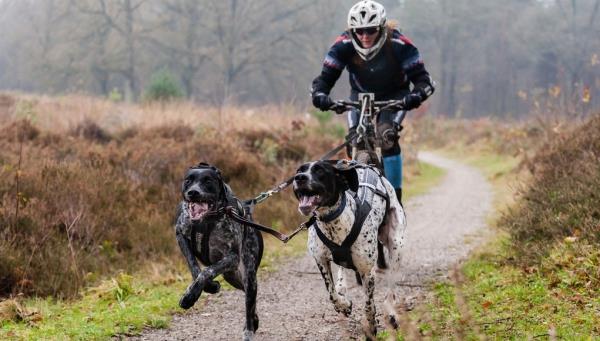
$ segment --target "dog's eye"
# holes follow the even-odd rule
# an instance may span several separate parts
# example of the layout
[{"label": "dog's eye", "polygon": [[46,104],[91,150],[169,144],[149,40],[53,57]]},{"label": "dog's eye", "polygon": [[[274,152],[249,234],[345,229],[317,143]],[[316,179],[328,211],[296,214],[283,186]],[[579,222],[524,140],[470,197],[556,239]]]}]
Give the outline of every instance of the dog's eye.
[{"label": "dog's eye", "polygon": [[185,179],[184,182],[185,185],[189,185],[192,181],[189,179]]},{"label": "dog's eye", "polygon": [[306,170],[310,167],[306,164],[303,165],[297,169],[296,173],[301,173],[306,172]]}]

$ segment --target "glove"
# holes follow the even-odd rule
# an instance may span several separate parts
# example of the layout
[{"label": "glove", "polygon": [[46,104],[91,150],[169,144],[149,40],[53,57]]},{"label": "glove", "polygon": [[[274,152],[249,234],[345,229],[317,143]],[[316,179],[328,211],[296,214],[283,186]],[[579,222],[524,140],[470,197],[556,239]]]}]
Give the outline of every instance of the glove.
[{"label": "glove", "polygon": [[414,93],[410,93],[403,98],[404,105],[404,109],[407,110],[411,110],[419,107],[421,104],[423,100],[421,96],[421,95]]},{"label": "glove", "polygon": [[322,111],[326,111],[329,110],[334,103],[328,95],[324,93],[320,92],[319,93],[315,93],[312,98],[313,104],[314,106]]}]

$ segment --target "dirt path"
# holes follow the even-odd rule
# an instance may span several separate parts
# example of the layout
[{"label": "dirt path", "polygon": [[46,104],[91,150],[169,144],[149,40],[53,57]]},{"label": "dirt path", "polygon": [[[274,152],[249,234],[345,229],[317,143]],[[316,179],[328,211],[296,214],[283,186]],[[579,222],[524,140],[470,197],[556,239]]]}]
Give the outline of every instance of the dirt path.
[{"label": "dirt path", "polygon": [[[414,198],[407,203],[408,236],[403,260],[404,268],[403,274],[397,279],[397,291],[406,297],[417,297],[425,284],[436,278],[447,274],[448,268],[466,256],[469,251],[476,246],[485,230],[485,218],[491,207],[492,192],[490,186],[477,170],[459,163],[428,153],[420,153],[419,159],[447,170],[447,174],[442,183],[427,194]],[[291,261],[282,267],[280,271],[259,279],[258,313],[260,318],[260,324],[255,340],[329,340],[352,339],[361,335],[362,302],[364,297],[359,289],[355,288],[349,292],[355,306],[351,319],[342,318],[334,311],[314,262],[308,255]],[[202,302],[189,312],[175,317],[169,329],[147,331],[136,339],[141,340],[240,340],[242,335],[244,316],[244,297],[241,291],[227,291],[214,296],[203,294]],[[376,300],[378,313],[382,311],[382,300],[381,293]]]}]

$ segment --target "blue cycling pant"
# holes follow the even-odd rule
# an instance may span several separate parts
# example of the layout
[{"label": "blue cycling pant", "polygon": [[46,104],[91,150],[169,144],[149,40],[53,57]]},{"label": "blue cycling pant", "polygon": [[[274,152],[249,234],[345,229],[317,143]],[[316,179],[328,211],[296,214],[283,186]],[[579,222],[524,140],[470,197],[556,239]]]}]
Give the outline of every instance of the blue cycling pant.
[{"label": "blue cycling pant", "polygon": [[398,155],[384,156],[383,159],[385,174],[385,176],[390,182],[393,185],[394,189],[398,189],[402,188],[402,154],[396,154]]}]

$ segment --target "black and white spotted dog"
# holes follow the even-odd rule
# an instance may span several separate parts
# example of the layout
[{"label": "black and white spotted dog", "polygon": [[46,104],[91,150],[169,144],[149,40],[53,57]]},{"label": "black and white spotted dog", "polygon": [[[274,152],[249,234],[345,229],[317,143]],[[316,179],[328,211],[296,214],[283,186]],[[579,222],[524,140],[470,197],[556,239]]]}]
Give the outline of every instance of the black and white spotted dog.
[{"label": "black and white spotted dog", "polygon": [[[244,215],[244,210],[239,200],[235,198],[231,189],[224,181],[219,170],[207,164],[202,163],[187,170],[182,186],[183,199],[178,208],[178,215],[175,226],[176,237],[181,250],[187,261],[193,280],[182,297],[179,303],[182,308],[187,309],[193,306],[203,291],[213,294],[220,290],[220,284],[213,279],[222,273],[224,279],[234,287],[244,291],[246,296],[246,319],[243,340],[251,340],[258,327],[259,321],[256,311],[257,284],[256,273],[261,260],[263,249],[263,241],[261,233],[250,227],[239,224],[224,214],[216,214],[219,208],[230,206],[235,207],[239,215]],[[201,271],[197,259],[205,266]]]},{"label": "black and white spotted dog", "polygon": [[[352,303],[346,295],[346,281],[343,268],[354,270],[357,278],[361,281],[367,298],[365,306],[365,316],[368,323],[367,338],[374,338],[376,334],[375,306],[373,300],[376,270],[389,274],[397,273],[400,265],[400,250],[403,244],[406,225],[404,212],[396,197],[393,186],[375,168],[351,162],[316,161],[302,165],[297,171],[293,183],[294,192],[299,201],[298,209],[304,215],[315,215],[317,219],[309,230],[308,245],[309,252],[314,258],[321,273],[335,310],[349,316],[352,309]],[[332,261],[340,266],[335,286],[332,274]]]}]

